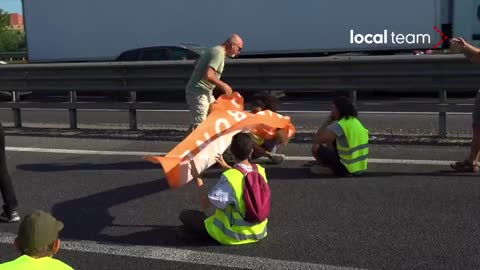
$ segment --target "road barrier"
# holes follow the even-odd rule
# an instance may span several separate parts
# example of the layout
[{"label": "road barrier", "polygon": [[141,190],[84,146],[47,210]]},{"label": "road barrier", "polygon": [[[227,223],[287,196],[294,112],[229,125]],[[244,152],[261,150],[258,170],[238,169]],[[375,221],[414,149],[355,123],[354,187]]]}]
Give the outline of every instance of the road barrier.
[{"label": "road barrier", "polygon": [[[446,137],[446,112],[471,112],[472,105],[448,103],[447,92],[466,91],[473,91],[480,86],[480,65],[471,64],[461,55],[406,55],[404,56],[342,56],[307,58],[249,59],[239,59],[227,61],[223,79],[242,92],[269,91],[282,91],[288,93],[306,92],[347,91],[358,105],[359,110],[390,111],[423,111],[421,105],[404,108],[386,103],[373,106],[356,101],[357,92],[377,90],[400,92],[435,91],[439,98],[435,107],[439,114],[439,136]],[[21,108],[61,108],[69,110],[71,128],[77,128],[77,109],[123,109],[129,111],[130,129],[137,129],[136,111],[140,109],[155,109],[159,104],[138,102],[136,97],[137,91],[163,92],[167,96],[168,91],[183,91],[193,68],[193,61],[157,61],[153,62],[118,62],[6,65],[0,66],[0,91],[12,91],[12,101],[0,103],[0,108],[12,108],[16,127],[22,127]],[[77,102],[77,93],[84,91],[108,91],[129,93],[129,102],[111,102],[105,103]],[[60,90],[69,92],[69,102],[23,102],[18,94],[22,91],[38,92]]]}]

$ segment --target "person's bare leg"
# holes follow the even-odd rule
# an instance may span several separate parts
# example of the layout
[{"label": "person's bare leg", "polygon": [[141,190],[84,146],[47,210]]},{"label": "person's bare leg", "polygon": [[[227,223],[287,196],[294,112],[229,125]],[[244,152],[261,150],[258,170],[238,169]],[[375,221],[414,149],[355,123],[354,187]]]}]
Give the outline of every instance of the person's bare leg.
[{"label": "person's bare leg", "polygon": [[473,133],[470,152],[468,159],[473,165],[477,165],[480,154],[480,123],[477,123],[473,125]]}]

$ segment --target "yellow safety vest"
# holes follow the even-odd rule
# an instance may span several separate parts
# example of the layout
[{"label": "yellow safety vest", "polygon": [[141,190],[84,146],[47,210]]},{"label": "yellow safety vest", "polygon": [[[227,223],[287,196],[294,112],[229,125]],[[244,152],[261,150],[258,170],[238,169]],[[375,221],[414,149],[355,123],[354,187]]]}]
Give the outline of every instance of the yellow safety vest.
[{"label": "yellow safety vest", "polygon": [[344,164],[347,169],[350,173],[357,174],[367,171],[368,161],[368,155],[369,151],[368,144],[369,138],[368,131],[356,117],[350,117],[348,118],[342,118],[338,123],[342,129],[345,136],[343,140],[337,138],[337,150],[341,163]]},{"label": "yellow safety vest", "polygon": [[59,260],[51,258],[52,257],[33,258],[27,255],[23,255],[18,258],[12,261],[0,264],[0,270],[22,270],[26,269],[45,270],[73,270],[73,268]]},{"label": "yellow safety vest", "polygon": [[[267,227],[268,219],[260,223],[250,223],[244,220],[244,218],[246,211],[246,206],[243,198],[244,194],[244,176],[238,169],[230,169],[223,173],[234,191],[236,199],[239,205],[230,204],[224,209],[216,209],[215,214],[205,220],[205,225],[209,235],[220,243],[226,245],[235,245],[252,243],[264,238],[267,236]],[[259,165],[257,165],[259,173],[267,180],[264,168]]]}]

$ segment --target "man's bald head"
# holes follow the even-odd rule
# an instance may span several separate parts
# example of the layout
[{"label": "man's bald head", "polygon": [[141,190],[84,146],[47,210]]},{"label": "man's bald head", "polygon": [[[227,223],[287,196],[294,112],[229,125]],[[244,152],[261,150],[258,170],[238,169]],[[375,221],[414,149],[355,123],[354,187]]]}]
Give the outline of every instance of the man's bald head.
[{"label": "man's bald head", "polygon": [[226,43],[233,43],[237,44],[242,47],[243,47],[243,39],[237,34],[232,34],[226,41]]},{"label": "man's bald head", "polygon": [[239,54],[241,50],[242,50],[244,45],[243,40],[238,34],[232,34],[224,43],[223,45],[225,46],[227,55],[233,58],[234,57]]}]

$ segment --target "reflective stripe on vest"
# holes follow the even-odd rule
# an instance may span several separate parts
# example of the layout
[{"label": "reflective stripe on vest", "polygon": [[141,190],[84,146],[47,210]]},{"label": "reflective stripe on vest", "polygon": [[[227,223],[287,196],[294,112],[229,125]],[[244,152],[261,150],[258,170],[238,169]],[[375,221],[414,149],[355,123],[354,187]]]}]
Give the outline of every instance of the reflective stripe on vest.
[{"label": "reflective stripe on vest", "polygon": [[[231,169],[224,172],[224,173],[234,192],[238,205],[229,205],[224,209],[216,209],[215,214],[205,220],[205,226],[210,236],[223,244],[230,245],[243,244],[255,242],[267,236],[267,227],[268,219],[260,223],[250,223],[244,220],[246,209],[245,203],[243,198],[244,190],[244,177],[242,173],[235,169]],[[265,171],[263,167],[257,165],[259,173],[266,179]]]},{"label": "reflective stripe on vest", "polygon": [[258,241],[259,240],[264,238],[267,234],[267,227],[265,226],[263,231],[259,234],[254,234],[248,235],[240,234],[229,229],[225,227],[225,226],[219,219],[215,219],[214,221],[214,225],[225,233],[225,235],[233,239],[235,239],[239,241],[252,240]]},{"label": "reflective stripe on vest", "polygon": [[368,144],[368,131],[357,118],[353,117],[343,118],[337,123],[341,127],[344,135],[342,140],[337,140],[337,152],[340,158],[340,160],[345,166],[350,173],[358,173],[366,171],[368,163],[368,155],[369,151]]}]

